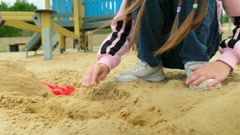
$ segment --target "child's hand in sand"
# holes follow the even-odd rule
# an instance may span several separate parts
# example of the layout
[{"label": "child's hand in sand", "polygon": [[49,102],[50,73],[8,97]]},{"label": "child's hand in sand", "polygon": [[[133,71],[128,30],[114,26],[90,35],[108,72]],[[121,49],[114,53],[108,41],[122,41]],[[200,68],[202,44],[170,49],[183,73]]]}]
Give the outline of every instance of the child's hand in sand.
[{"label": "child's hand in sand", "polygon": [[86,72],[85,73],[82,80],[82,86],[84,87],[88,87],[98,84],[101,80],[105,79],[105,78],[109,72],[110,69],[106,66],[108,65],[102,64],[98,64],[93,66]]},{"label": "child's hand in sand", "polygon": [[202,82],[209,79],[214,79],[214,81],[213,81],[207,86],[212,87],[213,87],[224,80],[225,80],[228,75],[231,71],[231,67],[225,63],[221,61],[216,61],[214,62],[209,62],[200,66],[196,67],[191,70],[192,72],[191,76],[189,76],[186,80],[186,84],[188,85],[192,84],[196,86],[197,86]]}]

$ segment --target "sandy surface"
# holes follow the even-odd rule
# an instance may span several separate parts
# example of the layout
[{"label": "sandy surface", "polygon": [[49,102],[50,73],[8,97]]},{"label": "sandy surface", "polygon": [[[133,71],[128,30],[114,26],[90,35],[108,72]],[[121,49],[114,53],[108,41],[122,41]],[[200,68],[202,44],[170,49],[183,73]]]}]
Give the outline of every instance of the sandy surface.
[{"label": "sandy surface", "polygon": [[[157,83],[138,81],[126,84],[121,84],[114,81],[114,76],[118,73],[123,71],[133,66],[137,60],[135,52],[130,52],[123,57],[121,65],[111,71],[107,79],[102,82],[97,86],[87,89],[81,87],[81,80],[84,73],[88,68],[96,62],[96,52],[80,52],[70,49],[62,55],[55,51],[51,61],[44,61],[41,51],[36,55],[30,53],[30,57],[26,58],[24,52],[14,53],[0,53],[0,135],[160,135],[211,135],[215,134],[220,135],[240,135],[240,72],[239,67],[222,83],[223,87],[219,89],[214,88],[199,90],[190,90],[184,83],[186,78],[184,71],[165,69],[166,78],[164,81]],[[41,84],[40,81],[44,81],[59,85],[73,85],[77,91],[70,96],[61,97],[53,95],[49,89]]]},{"label": "sandy surface", "polygon": [[[81,87],[81,80],[84,73],[90,66],[96,63],[96,52],[78,52],[72,48],[72,41],[67,39],[68,51],[60,55],[57,49],[54,51],[53,60],[49,61],[44,61],[43,52],[39,51],[35,56],[33,52],[29,53],[30,57],[26,58],[25,52],[11,53],[0,53],[0,135],[214,135],[240,135],[240,68],[237,66],[235,71],[229,75],[227,79],[222,83],[223,87],[219,89],[211,88],[199,90],[190,90],[184,83],[186,77],[184,71],[180,70],[164,69],[166,78],[163,82],[155,83],[140,81],[125,84],[121,84],[114,81],[114,76],[119,73],[131,67],[137,62],[136,53],[131,51],[122,58],[122,62],[118,67],[111,71],[107,78],[97,86],[88,89]],[[55,96],[50,89],[40,83],[42,81],[60,85],[72,85],[76,90],[71,96]],[[15,42],[28,42],[29,38],[0,38],[0,51],[8,51],[8,44]],[[95,51],[106,35],[96,35],[92,41]],[[232,32],[226,31],[225,37]],[[213,58],[215,59],[219,56],[218,54]]]}]

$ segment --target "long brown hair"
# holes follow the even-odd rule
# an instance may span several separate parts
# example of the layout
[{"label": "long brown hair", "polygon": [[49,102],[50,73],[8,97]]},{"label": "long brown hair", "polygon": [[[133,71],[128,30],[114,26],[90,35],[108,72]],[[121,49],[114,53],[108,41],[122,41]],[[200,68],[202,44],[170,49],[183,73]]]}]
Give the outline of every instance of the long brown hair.
[{"label": "long brown hair", "polygon": [[[196,7],[192,9],[192,10],[188,16],[181,25],[179,28],[178,24],[179,25],[178,21],[179,19],[179,13],[177,13],[174,24],[172,30],[168,39],[164,44],[159,50],[155,52],[154,56],[160,55],[161,54],[177,46],[184,38],[187,34],[194,30],[200,25],[204,18],[206,14],[207,10],[207,4],[206,0],[199,0],[194,0],[194,4],[197,4],[201,1],[201,7],[200,5],[199,15],[195,18],[194,19],[196,11]],[[181,4],[181,1],[183,0],[179,0],[179,4]]]},{"label": "long brown hair", "polygon": [[[190,13],[181,25],[180,27],[179,24],[179,12],[177,12],[170,34],[169,38],[167,40],[160,49],[155,52],[154,51],[154,56],[157,56],[177,46],[184,38],[187,34],[194,30],[200,25],[204,18],[207,12],[207,0],[194,0],[194,5],[192,10]],[[132,11],[140,7],[133,31],[134,33],[131,40],[137,42],[142,18],[145,6],[145,4],[146,0],[135,0],[135,2],[132,2],[132,0],[127,0],[126,5],[126,11],[122,14],[127,16],[126,18],[127,20],[132,19],[132,14],[131,16]],[[181,7],[182,3],[182,0],[179,0],[178,3],[178,7]],[[196,17],[196,9],[199,8],[199,13]]]},{"label": "long brown hair", "polygon": [[138,34],[140,29],[141,23],[142,18],[145,7],[145,4],[146,0],[136,0],[134,3],[133,0],[126,0],[126,6],[125,4],[126,11],[120,16],[118,17],[126,16],[126,22],[127,22],[132,19],[132,14],[133,10],[135,10],[139,7],[140,7],[135,23],[133,31],[134,34],[133,35],[130,42],[132,44],[134,41],[137,45],[138,41],[138,35],[140,34]]}]

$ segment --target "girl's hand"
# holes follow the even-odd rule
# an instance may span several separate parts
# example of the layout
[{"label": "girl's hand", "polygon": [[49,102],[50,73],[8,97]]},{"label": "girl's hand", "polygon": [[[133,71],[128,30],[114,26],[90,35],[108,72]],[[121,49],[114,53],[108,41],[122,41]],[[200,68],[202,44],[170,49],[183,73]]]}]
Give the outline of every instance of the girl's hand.
[{"label": "girl's hand", "polygon": [[214,62],[210,62],[194,68],[192,70],[191,69],[192,73],[186,80],[186,84],[189,85],[191,84],[196,86],[200,84],[202,82],[209,79],[213,79],[215,80],[208,85],[209,87],[213,87],[219,83],[226,79],[227,75],[228,76],[232,69],[230,66],[225,63],[221,61],[216,61]]},{"label": "girl's hand", "polygon": [[101,80],[105,79],[105,78],[109,72],[110,69],[106,66],[108,65],[102,64],[98,64],[93,66],[86,72],[85,73],[82,80],[82,86],[84,87],[88,87],[98,84]]}]

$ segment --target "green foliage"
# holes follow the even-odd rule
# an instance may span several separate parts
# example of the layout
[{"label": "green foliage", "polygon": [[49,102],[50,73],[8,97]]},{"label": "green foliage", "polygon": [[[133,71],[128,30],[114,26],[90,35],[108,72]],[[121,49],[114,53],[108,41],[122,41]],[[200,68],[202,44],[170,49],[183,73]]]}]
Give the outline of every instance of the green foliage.
[{"label": "green foliage", "polygon": [[228,23],[229,19],[227,15],[222,16],[223,18],[223,23]]},{"label": "green foliage", "polygon": [[37,9],[37,7],[31,3],[32,4],[29,3],[25,0],[17,0],[12,7],[9,8],[10,11],[33,11]]},{"label": "green foliage", "polygon": [[8,4],[4,2],[1,1],[0,7],[0,11],[8,11],[9,7],[8,9]]},{"label": "green foliage", "polygon": [[3,26],[0,30],[0,37],[20,37],[21,36],[22,30],[20,29],[7,26]]},{"label": "green foliage", "polygon": [[[15,12],[19,11],[23,12],[25,11],[29,12],[33,11],[37,9],[36,6],[31,3],[28,3],[27,0],[16,0],[16,2],[12,5],[14,6],[8,6],[10,5],[4,2],[1,2],[0,5],[0,11],[17,11]],[[22,30],[20,29],[15,28],[7,26],[3,26],[5,27],[0,28],[0,37],[17,37],[21,36]]]}]

